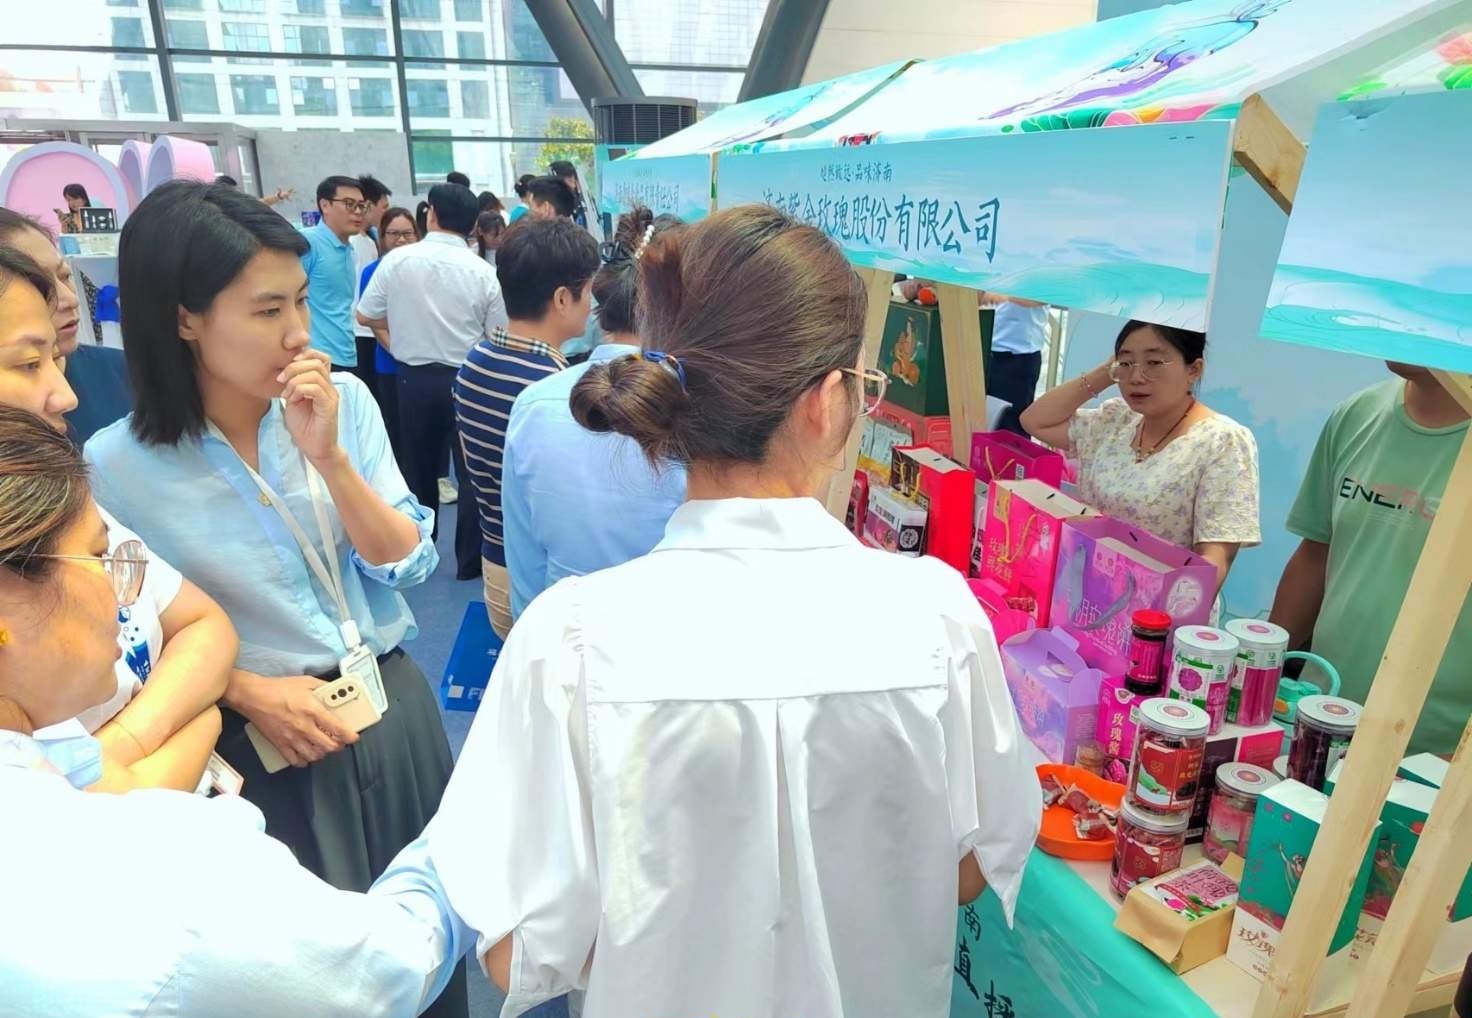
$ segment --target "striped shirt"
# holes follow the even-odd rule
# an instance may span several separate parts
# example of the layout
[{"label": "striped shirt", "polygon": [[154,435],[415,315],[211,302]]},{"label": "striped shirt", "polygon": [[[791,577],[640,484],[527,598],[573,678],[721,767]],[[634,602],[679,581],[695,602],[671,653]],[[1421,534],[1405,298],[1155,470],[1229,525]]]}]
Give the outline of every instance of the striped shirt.
[{"label": "striped shirt", "polygon": [[512,335],[502,327],[496,327],[489,338],[481,340],[470,351],[459,370],[454,386],[456,421],[466,468],[476,493],[482,536],[482,556],[494,564],[505,566],[504,531],[501,495],[506,430],[514,401],[527,386],[568,366],[560,351],[540,341]]}]

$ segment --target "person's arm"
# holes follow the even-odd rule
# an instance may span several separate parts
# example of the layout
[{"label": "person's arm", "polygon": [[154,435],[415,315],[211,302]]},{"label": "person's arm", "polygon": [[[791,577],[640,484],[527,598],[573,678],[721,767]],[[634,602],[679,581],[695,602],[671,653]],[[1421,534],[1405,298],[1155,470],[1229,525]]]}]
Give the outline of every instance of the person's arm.
[{"label": "person's arm", "polygon": [[261,199],[263,203],[269,206],[274,206],[281,202],[288,200],[294,195],[294,189],[285,189],[278,187],[273,194],[265,196]]},{"label": "person's arm", "polygon": [[268,677],[236,668],[233,672],[221,702],[247,718],[293,767],[304,767],[358,740],[357,734],[343,724],[311,692],[324,684],[323,680],[308,676]]},{"label": "person's arm", "polygon": [[1045,303],[1008,295],[987,291],[979,291],[979,303],[988,304],[997,304],[1009,302],[1025,308],[1032,308],[1048,306]]},{"label": "person's arm", "polygon": [[467,946],[470,933],[449,908],[433,866],[419,841],[403,850],[368,894],[336,890],[301,866],[282,843],[259,830],[259,821],[230,798],[181,797],[183,801],[150,804],[159,816],[160,836],[153,849],[177,855],[174,882],[157,890],[174,900],[186,895],[181,910],[190,936],[171,974],[192,1015],[310,1015],[314,1018],[405,1018],[422,1012],[444,990]]},{"label": "person's arm", "polygon": [[1300,648],[1309,644],[1325,595],[1329,544],[1304,538],[1287,563],[1280,579],[1269,619],[1290,633],[1290,649]]},{"label": "person's arm", "polygon": [[1036,399],[1020,416],[1021,426],[1034,438],[1056,449],[1071,450],[1070,428],[1075,414],[1087,403],[1115,384],[1109,376],[1110,363],[1106,362],[1083,375],[1055,387]]},{"label": "person's arm", "polygon": [[285,419],[288,432],[309,463],[320,473],[355,553],[371,566],[391,565],[406,558],[424,541],[417,523],[379,495],[349,459],[338,438],[339,392],[329,377],[330,361],[323,353],[307,350],[283,370]]},{"label": "person's arm", "polygon": [[968,852],[959,865],[958,905],[964,906],[973,903],[986,890],[986,882],[974,852]]},{"label": "person's arm", "polygon": [[372,331],[376,341],[382,349],[391,353],[392,352],[391,339],[391,335],[386,325],[381,325],[370,323],[364,323]]},{"label": "person's arm", "polygon": [[93,792],[118,794],[137,789],[158,788],[189,792],[196,790],[221,732],[221,714],[212,703],[175,732],[151,753],[129,762],[125,761],[131,750],[124,741],[121,757],[115,749],[119,744],[116,740],[130,738],[123,734],[105,738],[101,729],[97,735],[103,747],[103,778],[87,789]]},{"label": "person's arm", "polygon": [[159,618],[164,635],[161,653],[140,693],[97,733],[100,740],[109,728],[118,727],[141,750],[140,757],[149,757],[178,731],[219,700],[224,693],[238,649],[238,637],[220,605],[186,579]]},{"label": "person's arm", "polygon": [[1216,569],[1216,591],[1220,592],[1241,545],[1237,543],[1227,542],[1201,542],[1194,545],[1193,550],[1212,564]]}]

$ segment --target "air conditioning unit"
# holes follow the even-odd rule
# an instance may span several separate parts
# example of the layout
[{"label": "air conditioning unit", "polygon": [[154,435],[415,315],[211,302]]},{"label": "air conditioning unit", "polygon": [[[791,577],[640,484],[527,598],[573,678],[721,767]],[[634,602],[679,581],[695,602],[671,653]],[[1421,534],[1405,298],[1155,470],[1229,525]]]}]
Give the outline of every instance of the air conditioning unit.
[{"label": "air conditioning unit", "polygon": [[663,97],[610,97],[593,99],[592,106],[595,123],[595,137],[598,145],[607,147],[609,158],[617,158],[626,150],[653,143],[692,125],[696,121],[697,105],[695,99]]}]

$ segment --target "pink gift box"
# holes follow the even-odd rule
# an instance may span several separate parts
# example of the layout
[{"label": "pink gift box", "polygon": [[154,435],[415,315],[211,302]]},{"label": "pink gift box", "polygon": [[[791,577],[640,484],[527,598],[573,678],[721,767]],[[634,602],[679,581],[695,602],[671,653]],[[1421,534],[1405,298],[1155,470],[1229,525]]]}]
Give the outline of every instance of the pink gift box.
[{"label": "pink gift box", "polygon": [[1098,708],[1098,692],[1105,673],[1087,666],[1077,651],[1076,641],[1064,631],[1039,629],[1012,637],[1002,645],[1001,652],[1005,676],[1024,732],[1039,750],[1054,763],[1073,764],[1078,745],[1094,740]]},{"label": "pink gift box", "polygon": [[1031,615],[1040,629],[1049,626],[1061,532],[1066,520],[1097,514],[1092,509],[1037,479],[995,481],[990,485],[979,572],[980,579],[990,581],[1008,604]]},{"label": "pink gift box", "polygon": [[1124,673],[1128,667],[1127,651],[1134,611],[1157,608],[1170,614],[1173,626],[1207,623],[1215,595],[1216,569],[1208,560],[1131,525],[1102,515],[1064,520],[1056,554],[1056,576],[1051,592],[1050,625],[1065,630],[1078,640],[1080,654],[1091,665],[1111,674]]},{"label": "pink gift box", "polygon": [[1065,478],[1065,460],[1063,456],[1032,440],[1008,431],[994,431],[974,434],[972,438],[970,464],[973,472],[984,481],[1036,478],[1056,489]]}]

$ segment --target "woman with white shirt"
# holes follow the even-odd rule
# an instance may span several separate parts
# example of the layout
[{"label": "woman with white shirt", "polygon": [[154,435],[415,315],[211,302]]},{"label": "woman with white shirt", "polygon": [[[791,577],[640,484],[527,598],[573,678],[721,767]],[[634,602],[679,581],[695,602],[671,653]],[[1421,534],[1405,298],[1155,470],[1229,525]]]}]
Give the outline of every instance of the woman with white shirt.
[{"label": "woman with white shirt", "polygon": [[140,597],[152,563],[130,546],[112,547],[112,534],[89,496],[86,466],[69,441],[35,414],[0,405],[0,798],[4,811],[0,872],[7,874],[4,919],[0,923],[0,1014],[17,1018],[217,1018],[228,1015],[310,1015],[314,1018],[409,1018],[444,986],[465,936],[437,892],[433,867],[406,853],[368,896],[334,890],[297,864],[285,846],[261,833],[261,814],[242,799],[152,790],[119,795],[83,795],[77,790],[99,771],[97,741],[87,736],[42,742],[33,733],[86,712],[113,694],[118,611]]},{"label": "woman with white shirt", "polygon": [[645,558],[554,585],[525,610],[504,648],[441,808],[425,835],[453,907],[479,935],[477,954],[508,995],[505,1015],[586,986],[588,1011],[610,1018],[710,1014],[763,1018],[940,1018],[949,1012],[956,907],[990,886],[1010,913],[1039,823],[1040,797],[985,616],[958,574],[935,560],[896,557],[865,548],[819,503],[860,414],[875,405],[883,376],[860,369],[865,291],[840,253],[821,233],[764,206],[725,210],[645,250],[640,262],[640,354],[591,366],[572,392],[572,410],[584,427],[632,436],[655,464],[672,458],[689,465],[688,501],[674,513],[663,541]]},{"label": "woman with white shirt", "polygon": [[[39,734],[45,740],[95,733],[103,748],[103,773],[92,789],[112,793],[138,787],[167,787],[193,791],[199,783],[219,733],[220,718],[214,705],[223,692],[237,644],[234,631],[220,606],[140,543],[139,555],[153,558],[153,568],[136,601],[118,611],[116,685],[112,695],[75,718]],[[35,413],[61,434],[67,433],[65,415],[77,408],[77,399],[63,372],[66,345],[65,326],[75,323],[76,302],[66,264],[40,226],[0,208],[0,403]],[[105,516],[113,549],[138,538],[115,520]]]},{"label": "woman with white shirt", "polygon": [[[98,433],[87,445],[87,457],[98,467],[97,498],[199,582],[227,609],[240,635],[240,653],[221,704],[226,708],[219,752],[245,779],[243,794],[264,812],[268,832],[288,843],[302,864],[342,889],[365,890],[398,850],[415,838],[438,805],[452,762],[436,703],[425,677],[399,645],[417,630],[399,589],[421,582],[439,561],[429,535],[433,517],[412,497],[395,463],[377,407],[365,385],[348,373],[330,374],[326,357],[310,349],[301,235],[269,208],[233,190],[175,181],[153,190],[130,216],[119,245],[122,328],[136,404],[130,417]],[[358,677],[382,711],[381,720],[357,734],[312,694],[345,668]],[[463,978],[434,1013],[465,1015]],[[268,770],[273,748],[289,767]]]},{"label": "woman with white shirt", "polygon": [[[1078,457],[1080,497],[1106,514],[1135,525],[1177,545],[1190,548],[1216,565],[1219,590],[1240,548],[1260,544],[1257,448],[1252,433],[1238,422],[1209,408],[1194,395],[1204,372],[1205,334],[1132,320],[1118,334],[1110,360],[1086,374],[1039,397],[1021,416],[1021,425],[1033,437]],[[1123,398],[1108,399],[1095,410],[1083,406],[1117,383]]]}]

